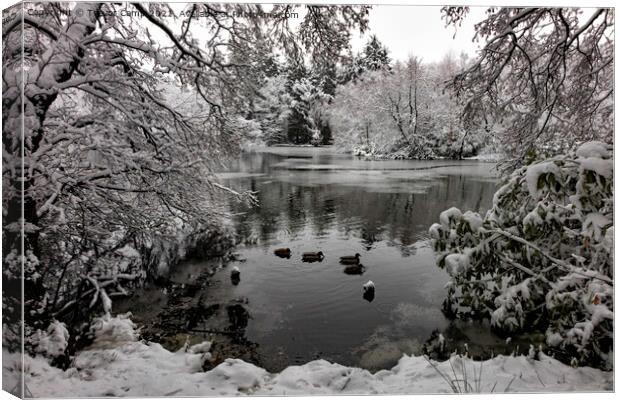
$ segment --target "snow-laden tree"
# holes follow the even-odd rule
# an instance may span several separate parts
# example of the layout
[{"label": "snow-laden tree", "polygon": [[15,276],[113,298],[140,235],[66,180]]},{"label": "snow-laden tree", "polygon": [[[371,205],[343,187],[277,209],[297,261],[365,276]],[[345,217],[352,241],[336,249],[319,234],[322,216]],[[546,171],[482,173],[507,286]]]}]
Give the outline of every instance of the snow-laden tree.
[{"label": "snow-laden tree", "polygon": [[[611,144],[613,132],[614,9],[546,8],[493,8],[488,9],[486,18],[475,25],[475,40],[482,41],[483,46],[478,60],[453,79],[453,87],[465,100],[464,117],[470,121],[482,121],[485,114],[494,115],[504,128],[500,131],[503,147],[510,157],[505,167],[510,170],[522,165],[524,159],[539,159],[563,153],[588,140],[600,140]],[[447,24],[459,24],[468,12],[468,7],[447,7],[443,9]]]},{"label": "snow-laden tree", "polygon": [[[8,37],[3,52],[7,66],[3,71],[4,162],[4,255],[19,259],[20,207],[23,192],[25,257],[31,261],[25,273],[26,321],[35,324],[83,294],[92,292],[91,306],[104,305],[109,293],[124,290],[117,280],[104,287],[96,282],[119,278],[138,278],[121,260],[126,245],[149,240],[155,235],[175,235],[181,227],[197,227],[213,224],[218,214],[214,199],[218,191],[229,192],[214,181],[211,170],[221,156],[234,149],[239,138],[226,113],[225,98],[235,96],[241,85],[226,80],[237,65],[227,65],[226,54],[218,48],[208,54],[200,49],[189,30],[190,19],[176,27],[179,35],[155,14],[169,11],[164,5],[132,6],[151,22],[149,29],[132,17],[116,17],[124,5],[105,3],[77,3],[69,16],[53,4],[31,4],[23,11],[24,19],[36,18],[23,29],[27,41],[22,70],[19,49],[13,47],[12,39],[22,35],[19,25],[5,27],[3,34]],[[237,22],[223,10],[207,8],[213,17],[212,24],[226,25],[235,41],[250,37],[253,21]],[[184,107],[178,92],[170,92],[181,85],[190,86],[200,109]],[[4,270],[6,277],[19,278],[19,269]],[[108,257],[117,264],[103,269],[100,262]],[[43,17],[29,17],[31,9],[41,12]],[[157,41],[152,34],[155,30],[162,35]],[[23,127],[24,149],[19,147]],[[23,106],[24,125],[19,126]],[[217,84],[217,90],[206,89]],[[9,267],[20,265],[8,262]]]},{"label": "snow-laden tree", "polygon": [[385,98],[389,113],[400,136],[398,147],[409,157],[421,159],[431,158],[435,157],[431,144],[430,137],[433,133],[432,109],[431,105],[433,94],[432,82],[429,69],[423,65],[420,58],[411,55],[404,63],[396,62],[392,74],[386,74]]},{"label": "snow-laden tree", "polygon": [[[301,116],[301,120],[305,131],[309,133],[312,143],[319,143],[321,139],[320,124],[322,114],[322,110],[324,106],[331,97],[323,92],[322,88],[305,77],[294,83],[292,87],[292,98],[293,96],[292,108],[297,114]],[[301,141],[297,140],[298,144]]]},{"label": "snow-laden tree", "polygon": [[389,51],[387,47],[381,43],[376,35],[371,35],[360,56],[359,62],[363,70],[367,71],[390,70],[391,59],[388,55]]},{"label": "snow-laden tree", "polygon": [[447,298],[444,303],[445,312],[463,318],[489,318],[494,327],[506,333],[539,330],[546,332],[546,342],[550,350],[563,356],[570,355],[578,362],[586,362],[609,367],[613,361],[613,232],[613,163],[611,147],[601,142],[588,142],[569,155],[550,158],[515,170],[494,196],[492,209],[483,217],[471,211],[463,212],[453,207],[440,214],[440,223],[432,225],[429,231],[438,254],[437,263],[450,274]]},{"label": "snow-laden tree", "polygon": [[267,144],[283,143],[287,141],[287,121],[292,112],[293,100],[286,87],[286,75],[278,75],[265,79],[262,87],[258,93],[259,98],[255,101],[255,119],[259,125],[257,135],[257,139],[263,141]]},{"label": "snow-laden tree", "polygon": [[[352,6],[310,7],[299,32],[290,29],[281,5],[274,8],[277,18],[261,18],[261,5],[209,4],[189,4],[180,10],[161,3],[24,3],[17,16],[3,26],[3,249],[5,316],[17,323],[19,315],[21,265],[25,266],[26,333],[72,307],[78,312],[97,307],[109,311],[109,298],[126,292],[121,282],[144,274],[143,262],[165,264],[177,252],[167,244],[179,240],[179,232],[212,226],[221,231],[223,211],[218,206],[218,196],[229,195],[250,199],[219,184],[210,171],[237,149],[242,137],[240,114],[247,112],[253,66],[245,62],[258,52],[256,43],[269,31],[273,42],[286,50],[303,49],[311,52],[341,44],[343,27],[366,27],[366,9]],[[163,244],[155,239],[161,235],[171,237]],[[317,40],[307,42],[308,34]]]},{"label": "snow-laden tree", "polygon": [[[288,54],[286,73],[288,79],[287,86],[293,102],[288,122],[288,142],[296,144],[331,144],[332,137],[331,128],[324,115],[323,105],[329,102],[335,91],[337,83],[337,66],[346,62],[351,51],[350,40],[351,36],[350,25],[359,27],[360,32],[364,33],[368,26],[367,16],[370,6],[359,6],[357,10],[348,6],[341,7],[340,12],[336,6],[308,6],[308,15],[315,26],[310,26],[304,21],[301,25],[301,43],[313,48],[304,56],[300,56],[299,52],[291,51]],[[334,18],[339,14],[341,18]]]},{"label": "snow-laden tree", "polygon": [[389,56],[389,51],[387,47],[381,43],[376,35],[371,35],[362,52],[356,55],[349,55],[343,63],[343,67],[339,75],[339,83],[345,84],[351,81],[355,81],[368,71],[390,71],[392,61]]},{"label": "snow-laden tree", "polygon": [[335,143],[339,148],[353,152],[358,155],[374,155],[387,153],[395,143],[393,122],[389,116],[382,96],[380,83],[384,78],[384,73],[380,71],[365,72],[364,79],[356,80],[337,87],[336,94],[333,101],[328,107],[329,119],[334,133]]},{"label": "snow-laden tree", "polygon": [[433,118],[432,141],[431,146],[435,149],[435,153],[440,156],[458,159],[475,155],[483,151],[496,153],[498,149],[494,148],[493,143],[494,122],[490,117],[474,122],[461,118],[464,104],[456,95],[452,87],[446,87],[446,83],[450,81],[461,71],[467,68],[469,61],[467,55],[463,52],[458,59],[451,53],[447,53],[439,62],[429,66],[431,79],[433,83],[432,120]]},{"label": "snow-laden tree", "polygon": [[466,126],[461,119],[462,104],[456,100],[453,92],[445,87],[445,81],[463,67],[451,59],[438,64],[424,64],[421,59],[412,56],[404,62],[396,62],[390,68],[363,72],[358,78],[338,87],[334,100],[329,106],[330,121],[334,129],[335,143],[340,147],[362,155],[424,159],[441,157],[456,158],[473,155],[487,144],[490,133],[488,127]]},{"label": "snow-laden tree", "polygon": [[396,62],[390,71],[383,69],[365,72],[358,78],[340,87],[330,108],[331,121],[335,128],[336,145],[346,148],[351,145],[355,145],[355,152],[365,155],[382,155],[418,158],[428,158],[434,156],[429,142],[432,123],[431,113],[432,87],[428,71],[421,64],[419,59],[412,57],[405,63]]}]

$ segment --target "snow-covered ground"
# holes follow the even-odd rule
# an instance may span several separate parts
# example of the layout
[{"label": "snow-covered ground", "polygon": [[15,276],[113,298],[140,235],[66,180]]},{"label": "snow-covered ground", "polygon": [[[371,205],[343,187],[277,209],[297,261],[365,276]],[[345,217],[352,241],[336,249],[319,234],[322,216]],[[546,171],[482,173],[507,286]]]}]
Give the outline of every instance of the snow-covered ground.
[{"label": "snow-covered ground", "polygon": [[[95,329],[96,339],[93,345],[76,356],[72,368],[65,371],[51,366],[43,356],[25,358],[26,384],[33,397],[174,396],[229,396],[242,394],[265,395],[295,395],[452,393],[451,384],[463,392],[516,392],[613,391],[613,374],[591,368],[572,368],[544,355],[538,361],[525,356],[513,357],[499,356],[481,363],[457,356],[448,361],[432,365],[423,357],[403,356],[394,368],[372,374],[364,369],[348,367],[321,360],[314,361],[301,366],[291,366],[279,373],[270,373],[261,368],[237,359],[229,359],[207,372],[201,372],[202,361],[210,355],[208,342],[172,352],[155,343],[146,344],[139,341],[130,320],[120,317],[103,319]],[[19,355],[3,352],[4,361],[3,378],[7,387],[17,380],[17,370],[10,367],[18,365]]]}]

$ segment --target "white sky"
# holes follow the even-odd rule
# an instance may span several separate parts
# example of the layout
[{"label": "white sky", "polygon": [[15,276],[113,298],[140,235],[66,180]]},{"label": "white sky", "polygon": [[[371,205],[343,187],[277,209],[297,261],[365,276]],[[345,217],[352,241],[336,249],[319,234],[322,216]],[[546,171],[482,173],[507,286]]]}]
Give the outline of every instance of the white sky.
[{"label": "white sky", "polygon": [[474,24],[484,19],[486,7],[471,7],[469,13],[461,26],[456,29],[452,26],[445,28],[445,21],[441,19],[440,6],[405,6],[377,5],[369,12],[370,30],[361,38],[359,33],[353,35],[352,45],[355,52],[361,51],[369,36],[374,33],[381,42],[387,46],[390,52],[389,56],[394,60],[404,60],[411,54],[421,57],[425,62],[433,62],[440,61],[447,52],[453,52],[456,57],[462,52],[474,57],[479,44],[472,42],[474,34]]}]

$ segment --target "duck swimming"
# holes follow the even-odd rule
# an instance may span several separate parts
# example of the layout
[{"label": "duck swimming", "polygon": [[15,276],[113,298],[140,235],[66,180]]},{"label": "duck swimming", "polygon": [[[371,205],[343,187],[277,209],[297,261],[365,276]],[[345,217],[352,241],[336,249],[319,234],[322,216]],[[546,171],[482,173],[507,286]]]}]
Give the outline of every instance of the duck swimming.
[{"label": "duck swimming", "polygon": [[340,257],[340,262],[341,264],[350,265],[354,265],[359,264],[361,256],[358,252],[353,256],[344,256]]},{"label": "duck swimming", "polygon": [[290,258],[291,254],[291,252],[290,248],[279,248],[274,250],[274,254],[279,257],[284,258]]},{"label": "duck swimming", "polygon": [[320,262],[324,259],[324,255],[321,250],[318,252],[306,252],[302,254],[302,261],[305,262],[316,262],[316,261]]},{"label": "duck swimming", "polygon": [[365,284],[363,286],[363,298],[369,302],[373,302],[375,295],[375,287],[374,283],[370,280]]},{"label": "duck swimming", "polygon": [[365,267],[361,264],[357,264],[353,265],[349,265],[345,267],[343,272],[346,274],[351,275],[361,275],[364,273]]},{"label": "duck swimming", "polygon": [[240,283],[240,271],[238,267],[236,266],[234,266],[231,270],[231,276],[230,274],[231,283],[236,286]]}]

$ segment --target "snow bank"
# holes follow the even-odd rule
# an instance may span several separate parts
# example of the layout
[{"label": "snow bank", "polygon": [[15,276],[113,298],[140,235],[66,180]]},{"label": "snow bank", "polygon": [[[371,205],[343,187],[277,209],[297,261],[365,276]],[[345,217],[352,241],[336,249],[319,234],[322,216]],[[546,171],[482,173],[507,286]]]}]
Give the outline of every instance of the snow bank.
[{"label": "snow bank", "polygon": [[[262,395],[373,394],[452,393],[450,386],[427,360],[420,356],[403,356],[394,368],[372,374],[364,369],[348,367],[322,360],[313,361],[302,366],[290,366],[280,373],[272,374],[261,368],[237,359],[228,359],[209,372],[200,372],[199,365],[204,355],[184,351],[170,352],[157,343],[148,344],[132,341],[112,348],[84,350],[77,355],[71,368],[65,371],[50,366],[44,357],[26,357],[26,384],[34,397],[88,397],[119,396],[145,397],[150,396],[231,396],[247,394]],[[613,390],[613,374],[588,367],[572,368],[542,354],[540,360],[534,360],[525,356],[513,357],[499,356],[481,363],[454,355],[450,362],[433,363],[445,375],[454,380],[452,365],[458,379],[462,379],[463,366],[472,386],[479,387],[481,392],[523,391],[527,392],[590,391]],[[3,372],[4,379],[12,379],[16,371],[6,367]],[[5,366],[13,364],[5,360],[18,359],[18,355],[4,352]],[[481,381],[477,383],[472,379],[482,367]],[[192,350],[207,350],[209,346],[203,346]]]}]

